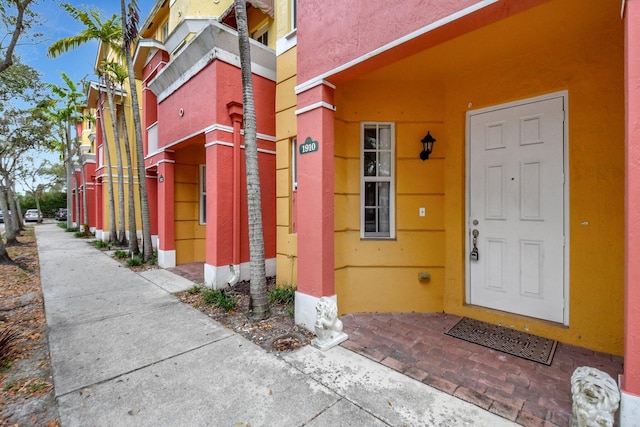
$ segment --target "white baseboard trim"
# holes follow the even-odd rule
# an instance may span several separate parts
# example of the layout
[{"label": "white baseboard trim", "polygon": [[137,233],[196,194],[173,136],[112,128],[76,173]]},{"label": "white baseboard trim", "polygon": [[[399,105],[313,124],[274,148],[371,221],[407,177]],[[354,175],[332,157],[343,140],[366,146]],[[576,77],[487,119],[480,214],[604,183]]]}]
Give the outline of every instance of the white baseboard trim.
[{"label": "white baseboard trim", "polygon": [[[206,286],[215,289],[219,289],[226,288],[230,279],[232,278],[233,274],[231,270],[231,265],[215,266],[205,263],[204,266],[204,277]],[[265,269],[267,277],[275,276],[276,272],[276,258],[265,259]],[[244,262],[239,265],[240,281],[250,280],[250,262]],[[238,265],[233,265],[233,271],[238,271]]]},{"label": "white baseboard trim", "polygon": [[176,266],[176,250],[158,250],[158,265],[163,268],[172,268]]},{"label": "white baseboard trim", "polygon": [[622,389],[621,391],[620,414],[620,421],[619,425],[624,427],[629,426],[636,426],[640,425],[640,396],[625,393]]}]

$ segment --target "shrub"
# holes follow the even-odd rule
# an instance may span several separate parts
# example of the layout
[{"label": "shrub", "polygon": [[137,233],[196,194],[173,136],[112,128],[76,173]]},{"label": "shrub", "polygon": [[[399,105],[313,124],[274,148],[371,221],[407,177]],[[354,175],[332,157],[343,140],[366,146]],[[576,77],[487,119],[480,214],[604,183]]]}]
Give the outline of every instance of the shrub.
[{"label": "shrub", "polygon": [[109,246],[109,243],[101,240],[97,240],[92,244],[97,248],[105,248]]},{"label": "shrub", "polygon": [[193,295],[198,294],[201,292],[202,288],[200,285],[194,285],[194,286],[190,288],[186,291],[189,295]]},{"label": "shrub", "polygon": [[138,266],[144,264],[142,257],[140,255],[136,255],[127,260],[127,264],[129,267]]},{"label": "shrub", "polygon": [[218,307],[228,312],[234,309],[237,303],[237,299],[228,296],[223,290],[215,289],[206,289],[201,292],[203,300],[207,305],[213,304]]},{"label": "shrub", "polygon": [[126,251],[120,250],[116,250],[114,253],[114,257],[118,259],[128,258],[128,252]]},{"label": "shrub", "polygon": [[273,304],[293,304],[295,300],[295,294],[297,287],[293,285],[288,285],[278,286],[269,292],[269,302]]},{"label": "shrub", "polygon": [[67,227],[65,226],[66,233],[67,232],[79,232],[79,227]]}]

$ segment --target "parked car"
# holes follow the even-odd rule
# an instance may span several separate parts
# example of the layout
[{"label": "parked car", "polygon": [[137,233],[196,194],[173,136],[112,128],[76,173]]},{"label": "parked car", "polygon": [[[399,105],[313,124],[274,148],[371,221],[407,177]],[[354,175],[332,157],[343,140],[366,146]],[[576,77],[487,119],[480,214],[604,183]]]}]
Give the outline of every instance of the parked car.
[{"label": "parked car", "polygon": [[43,221],[43,216],[41,212],[39,210],[35,209],[28,209],[25,213],[24,217],[24,221],[27,222],[34,221],[40,223]]},{"label": "parked car", "polygon": [[57,212],[55,214],[55,219],[59,221],[66,221],[67,219],[67,209],[65,208],[59,208]]},{"label": "parked car", "polygon": [[[0,223],[4,223],[4,214],[2,210],[0,208]],[[11,214],[10,210],[8,214],[11,215]]]}]

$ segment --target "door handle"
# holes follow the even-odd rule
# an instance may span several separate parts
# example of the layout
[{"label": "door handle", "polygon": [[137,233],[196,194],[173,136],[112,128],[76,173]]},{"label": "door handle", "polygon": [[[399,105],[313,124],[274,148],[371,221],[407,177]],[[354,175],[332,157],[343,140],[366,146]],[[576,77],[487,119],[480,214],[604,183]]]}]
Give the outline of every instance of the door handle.
[{"label": "door handle", "polygon": [[472,244],[473,242],[473,247],[470,254],[470,260],[473,261],[479,261],[479,253],[477,247],[477,238],[479,235],[479,231],[475,228],[472,232],[473,237]]}]

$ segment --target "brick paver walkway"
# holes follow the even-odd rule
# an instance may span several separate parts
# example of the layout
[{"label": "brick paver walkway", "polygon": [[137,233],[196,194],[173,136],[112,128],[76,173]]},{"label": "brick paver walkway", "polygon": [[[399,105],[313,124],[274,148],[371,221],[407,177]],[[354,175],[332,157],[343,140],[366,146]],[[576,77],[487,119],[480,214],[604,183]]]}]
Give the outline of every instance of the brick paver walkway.
[{"label": "brick paver walkway", "polygon": [[571,412],[570,378],[576,367],[583,366],[595,367],[608,373],[616,380],[623,370],[623,358],[559,343],[551,366],[542,365],[445,335],[444,335],[461,317],[439,313],[432,314],[414,313],[362,313],[342,316],[345,331],[350,337],[342,345],[420,381],[525,426],[569,426]]}]

